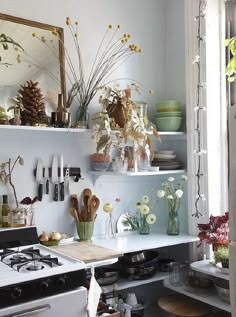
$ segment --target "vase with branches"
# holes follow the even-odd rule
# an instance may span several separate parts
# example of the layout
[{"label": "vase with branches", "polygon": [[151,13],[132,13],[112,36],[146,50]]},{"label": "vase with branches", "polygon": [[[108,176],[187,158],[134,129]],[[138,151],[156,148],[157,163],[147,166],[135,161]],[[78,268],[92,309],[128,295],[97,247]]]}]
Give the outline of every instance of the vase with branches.
[{"label": "vase with branches", "polygon": [[12,164],[12,160],[10,157],[7,161],[0,164],[1,171],[0,172],[0,179],[3,183],[8,184],[8,182],[13,191],[16,206],[17,210],[19,208],[19,204],[16,191],[15,186],[13,182],[13,177],[12,179],[13,172],[17,164],[24,165],[24,161],[23,159],[19,154],[13,163]]},{"label": "vase with branches", "polygon": [[[68,92],[66,106],[69,109],[75,97],[79,105],[77,113],[77,119],[76,126],[79,127],[84,127],[82,119],[82,126],[81,125],[81,119],[87,115],[88,107],[91,101],[97,93],[98,88],[105,85],[110,75],[128,59],[133,55],[141,52],[141,49],[135,44],[129,44],[131,36],[128,33],[120,35],[121,25],[117,25],[114,29],[112,25],[109,25],[102,39],[95,55],[95,57],[88,76],[85,76],[84,71],[84,67],[78,32],[78,22],[76,21],[72,23],[71,19],[67,16],[66,23],[72,37],[77,57],[77,62],[72,60],[68,50],[62,42],[65,49],[65,59],[67,68],[64,70],[67,76],[71,86]],[[58,34],[57,29],[55,27],[52,32],[56,37]]]}]

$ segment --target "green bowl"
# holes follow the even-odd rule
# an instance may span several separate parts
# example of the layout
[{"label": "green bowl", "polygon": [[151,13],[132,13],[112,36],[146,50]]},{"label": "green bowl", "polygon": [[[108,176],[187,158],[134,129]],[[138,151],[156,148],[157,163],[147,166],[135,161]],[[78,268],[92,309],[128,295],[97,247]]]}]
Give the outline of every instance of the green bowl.
[{"label": "green bowl", "polygon": [[156,124],[158,131],[166,131],[175,132],[179,130],[181,126],[182,122],[182,117],[159,117],[161,118],[156,118]]},{"label": "green bowl", "polygon": [[182,112],[180,111],[170,111],[166,112],[167,111],[163,112],[156,112],[156,118],[159,117],[178,117],[182,116]]},{"label": "green bowl", "polygon": [[174,100],[164,100],[166,101],[161,101],[157,103],[156,104],[156,111],[179,111],[180,109],[180,103],[178,101]]},{"label": "green bowl", "polygon": [[60,240],[51,240],[47,241],[40,241],[40,244],[47,246],[51,247],[49,246],[55,246],[59,244]]}]

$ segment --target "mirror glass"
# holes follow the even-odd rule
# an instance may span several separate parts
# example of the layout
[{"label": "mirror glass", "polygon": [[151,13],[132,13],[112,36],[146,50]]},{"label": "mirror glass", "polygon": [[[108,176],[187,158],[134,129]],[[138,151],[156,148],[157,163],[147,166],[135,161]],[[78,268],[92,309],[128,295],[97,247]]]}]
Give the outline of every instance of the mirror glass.
[{"label": "mirror glass", "polygon": [[[0,79],[0,105],[6,109],[11,106],[10,99],[15,97],[20,86],[31,80],[35,82],[39,82],[39,86],[45,99],[46,111],[48,115],[54,110],[57,105],[57,98],[59,93],[65,94],[65,87],[63,43],[63,28],[53,26],[19,18],[3,14],[0,14],[0,34],[3,34],[11,38],[23,48],[8,43],[8,47],[6,50],[1,44],[0,53],[1,60],[0,63],[1,74]],[[58,37],[51,33],[55,27],[58,32]]]},{"label": "mirror glass", "polygon": [[130,231],[134,231],[129,223],[127,223],[127,218],[129,215],[129,213],[128,212],[123,214],[118,218],[117,223],[117,231],[118,233]]}]

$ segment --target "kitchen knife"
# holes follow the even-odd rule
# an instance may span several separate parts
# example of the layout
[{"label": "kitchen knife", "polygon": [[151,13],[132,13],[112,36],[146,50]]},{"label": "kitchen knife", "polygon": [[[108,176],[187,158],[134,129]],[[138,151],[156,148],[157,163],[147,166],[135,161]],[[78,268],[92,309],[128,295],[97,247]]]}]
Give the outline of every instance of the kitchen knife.
[{"label": "kitchen knife", "polygon": [[49,171],[48,167],[45,167],[44,170],[44,177],[46,181],[45,186],[45,190],[46,194],[49,194]]},{"label": "kitchen knife", "polygon": [[38,200],[41,201],[42,201],[43,193],[43,164],[41,159],[39,159],[37,164],[36,175],[36,180],[38,184]]},{"label": "kitchen knife", "polygon": [[63,201],[64,201],[64,168],[63,155],[60,155],[60,200]]},{"label": "kitchen knife", "polygon": [[53,199],[54,201],[58,201],[58,163],[57,158],[54,154],[52,164],[52,172],[51,179],[54,186],[53,195]]}]

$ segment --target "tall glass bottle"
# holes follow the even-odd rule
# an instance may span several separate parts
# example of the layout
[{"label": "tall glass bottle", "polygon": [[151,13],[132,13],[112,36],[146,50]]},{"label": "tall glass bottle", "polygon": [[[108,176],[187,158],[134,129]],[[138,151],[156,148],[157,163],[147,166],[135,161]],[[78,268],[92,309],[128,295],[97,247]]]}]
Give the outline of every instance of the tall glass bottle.
[{"label": "tall glass bottle", "polygon": [[3,195],[2,198],[3,196],[2,209],[2,227],[10,227],[10,208],[8,204],[8,195]]}]

